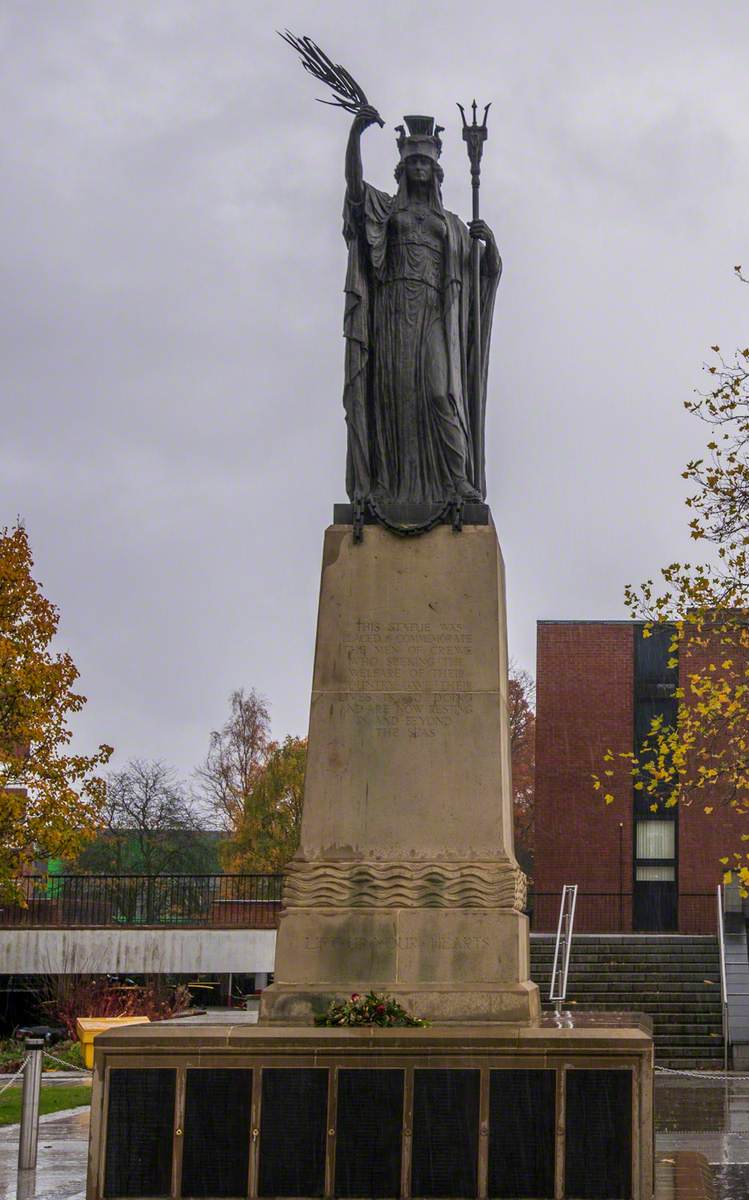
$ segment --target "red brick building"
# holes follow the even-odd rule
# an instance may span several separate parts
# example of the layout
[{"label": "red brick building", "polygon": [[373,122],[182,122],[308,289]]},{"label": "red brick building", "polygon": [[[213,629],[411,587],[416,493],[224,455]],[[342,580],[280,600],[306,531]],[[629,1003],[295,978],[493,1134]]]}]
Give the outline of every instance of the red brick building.
[{"label": "red brick building", "polygon": [[543,621],[538,623],[535,809],[534,931],[555,929],[562,884],[578,884],[577,930],[594,932],[643,931],[714,932],[716,919],[715,887],[721,880],[720,857],[736,847],[747,826],[729,810],[707,816],[700,805],[682,806],[652,814],[647,800],[632,788],[628,762],[615,757],[612,763],[614,803],[607,806],[593,789],[591,776],[602,772],[605,750],[635,752],[658,712],[668,724],[675,720],[679,668],[668,668],[670,629],[656,627],[650,637],[642,638],[642,624],[628,621],[590,622]]}]

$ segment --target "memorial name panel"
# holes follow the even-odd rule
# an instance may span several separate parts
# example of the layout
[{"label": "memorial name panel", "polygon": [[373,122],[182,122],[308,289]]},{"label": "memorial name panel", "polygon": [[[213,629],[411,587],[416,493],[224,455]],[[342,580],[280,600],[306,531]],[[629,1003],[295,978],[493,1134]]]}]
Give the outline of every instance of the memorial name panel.
[{"label": "memorial name panel", "polygon": [[184,1197],[241,1197],[246,1194],[249,1164],[249,1139],[252,1069],[226,1069],[213,1067],[187,1070],[181,1192]]},{"label": "memorial name panel", "polygon": [[555,1139],[556,1071],[544,1069],[502,1069],[490,1071],[489,1155],[488,1196],[500,1200],[553,1200],[555,1193]]},{"label": "memorial name panel", "polygon": [[268,1069],[263,1070],[260,1130],[260,1155],[258,1195],[262,1197],[316,1197],[324,1195],[324,1188],[328,1076],[328,1069]]},{"label": "memorial name panel", "polygon": [[172,1069],[125,1069],[110,1070],[104,1197],[165,1197],[171,1194],[172,1159],[176,1071]]},{"label": "memorial name panel", "polygon": [[337,1133],[335,1176],[335,1195],[341,1198],[368,1197],[394,1198],[400,1196],[404,1089],[404,1070],[361,1069],[339,1069],[337,1077],[338,1088],[336,1129]]},{"label": "memorial name panel", "polygon": [[629,1200],[632,1195],[632,1126],[633,1082],[631,1070],[583,1069],[568,1069],[565,1073],[566,1143],[565,1170],[565,1195],[580,1200]]},{"label": "memorial name panel", "polygon": [[417,1069],[414,1074],[413,1140],[412,1155],[412,1195],[416,1197],[448,1197],[469,1198],[477,1195],[480,1071],[471,1069]]}]

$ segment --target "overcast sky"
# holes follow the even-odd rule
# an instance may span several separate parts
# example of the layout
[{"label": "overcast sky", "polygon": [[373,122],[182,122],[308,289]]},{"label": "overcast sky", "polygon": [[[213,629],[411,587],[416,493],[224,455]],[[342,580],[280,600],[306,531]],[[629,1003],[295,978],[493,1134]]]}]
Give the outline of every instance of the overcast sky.
[{"label": "overcast sky", "polygon": [[274,32],[278,26],[309,34],[356,76],[388,124],[364,135],[365,176],[389,190],[396,157],[393,129],[405,112],[433,113],[444,126],[445,203],[466,218],[471,190],[455,101],[493,101],[482,175],[482,212],[495,230],[505,266],[495,314],[488,400],[487,475],[491,504],[508,570],[510,648],[517,662],[533,670],[538,618],[624,618],[622,588],[688,551],[680,469],[705,440],[697,422],[683,413],[710,344],[746,345],[747,295],[732,276],[733,264],[748,261],[747,202],[749,195],[749,7],[743,3],[420,2],[262,3],[243,0],[0,0],[0,342],[1,346],[0,525],[24,518],[45,592],[61,608],[60,644],[73,653],[89,703],[76,728],[81,749],[105,740],[117,746],[116,766],[132,756],[165,758],[186,775],[203,755],[233,687],[256,687],[271,700],[275,734],[306,732],[322,537],[335,501],[345,500],[341,321],[346,249],[339,229],[348,116],[313,102],[323,94]]}]

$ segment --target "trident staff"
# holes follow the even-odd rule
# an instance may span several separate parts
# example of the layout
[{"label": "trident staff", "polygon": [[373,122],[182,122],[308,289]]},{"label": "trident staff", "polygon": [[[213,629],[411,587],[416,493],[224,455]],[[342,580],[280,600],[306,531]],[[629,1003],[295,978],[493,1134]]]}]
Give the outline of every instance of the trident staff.
[{"label": "trident staff", "polygon": [[480,219],[479,208],[480,167],[484,143],[488,135],[487,126],[487,115],[491,104],[486,104],[481,125],[477,124],[477,106],[475,98],[472,103],[472,124],[467,123],[464,107],[458,103],[463,123],[462,135],[467,147],[471,171],[472,199],[472,235],[474,239],[472,254],[473,313],[474,337],[474,372],[471,401],[472,417],[471,423],[474,434],[474,452],[477,469],[482,471],[484,456],[484,408],[481,314],[481,247],[479,238],[474,231]]}]

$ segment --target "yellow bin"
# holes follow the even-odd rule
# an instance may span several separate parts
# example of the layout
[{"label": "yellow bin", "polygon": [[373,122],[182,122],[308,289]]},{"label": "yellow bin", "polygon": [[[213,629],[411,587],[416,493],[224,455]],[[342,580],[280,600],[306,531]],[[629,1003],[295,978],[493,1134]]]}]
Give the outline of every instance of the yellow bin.
[{"label": "yellow bin", "polygon": [[149,1018],[144,1016],[125,1017],[78,1018],[76,1022],[76,1031],[78,1039],[83,1047],[84,1063],[87,1069],[93,1069],[94,1061],[94,1039],[98,1033],[121,1026],[136,1024],[149,1023]]}]

